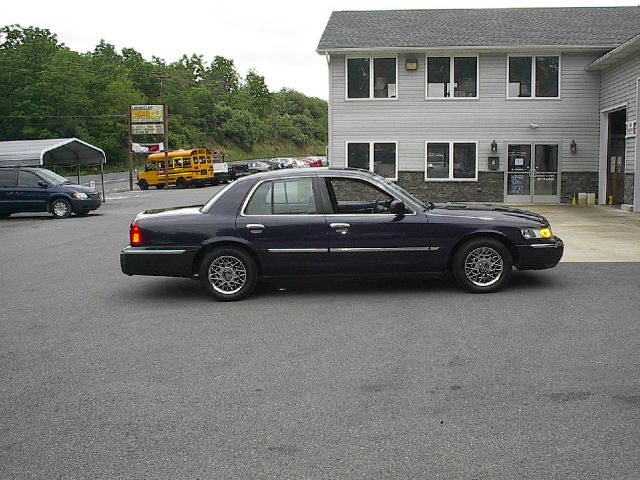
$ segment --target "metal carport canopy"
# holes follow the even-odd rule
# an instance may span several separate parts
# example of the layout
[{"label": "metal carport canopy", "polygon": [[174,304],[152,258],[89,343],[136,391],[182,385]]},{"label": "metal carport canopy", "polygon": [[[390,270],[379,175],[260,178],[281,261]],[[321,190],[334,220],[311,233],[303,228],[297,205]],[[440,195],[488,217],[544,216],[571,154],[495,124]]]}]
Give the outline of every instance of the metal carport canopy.
[{"label": "metal carport canopy", "polygon": [[78,184],[79,180],[79,165],[100,165],[102,181],[102,191],[104,200],[103,166],[106,161],[106,156],[103,150],[77,138],[64,138],[59,139],[25,140],[0,142],[0,166],[25,166],[40,167],[73,166],[78,167]]}]

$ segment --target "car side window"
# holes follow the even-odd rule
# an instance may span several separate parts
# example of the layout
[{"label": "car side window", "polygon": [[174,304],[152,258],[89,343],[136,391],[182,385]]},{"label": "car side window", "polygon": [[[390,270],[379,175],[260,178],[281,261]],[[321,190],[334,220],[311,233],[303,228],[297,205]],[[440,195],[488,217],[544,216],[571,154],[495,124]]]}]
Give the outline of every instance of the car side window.
[{"label": "car side window", "polygon": [[6,170],[0,169],[0,188],[16,188],[17,182],[17,171],[13,170]]},{"label": "car side window", "polygon": [[42,181],[38,176],[31,172],[23,171],[19,171],[18,178],[18,188],[41,188],[38,182]]},{"label": "car side window", "polygon": [[331,201],[334,214],[389,214],[391,202],[393,197],[376,186],[365,181],[355,179],[339,178],[330,178],[325,180]]},{"label": "car side window", "polygon": [[245,215],[312,214],[318,213],[314,193],[312,178],[300,178],[298,179],[292,179],[273,181],[268,181],[261,184],[255,190],[245,209]]}]

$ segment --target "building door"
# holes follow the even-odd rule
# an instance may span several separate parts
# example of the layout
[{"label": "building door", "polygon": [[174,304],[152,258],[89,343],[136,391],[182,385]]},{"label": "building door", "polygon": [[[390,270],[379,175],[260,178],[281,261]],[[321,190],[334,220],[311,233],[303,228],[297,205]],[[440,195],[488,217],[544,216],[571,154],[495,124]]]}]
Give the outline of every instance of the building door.
[{"label": "building door", "polygon": [[509,203],[559,203],[559,144],[544,144],[508,144],[508,150],[505,201]]},{"label": "building door", "polygon": [[626,109],[622,109],[609,113],[608,124],[607,161],[607,183],[606,200],[608,204],[619,204],[624,203],[625,151],[626,141],[625,137],[626,129]]}]

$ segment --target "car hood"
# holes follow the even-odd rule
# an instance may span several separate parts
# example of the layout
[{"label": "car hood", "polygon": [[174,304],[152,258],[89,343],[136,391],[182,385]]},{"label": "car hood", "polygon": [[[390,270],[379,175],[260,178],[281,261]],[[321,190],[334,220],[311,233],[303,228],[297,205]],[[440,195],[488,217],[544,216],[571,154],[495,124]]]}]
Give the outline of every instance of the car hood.
[{"label": "car hood", "polygon": [[442,204],[435,204],[434,208],[426,213],[433,213],[442,215],[457,216],[475,216],[487,220],[499,220],[522,221],[526,223],[542,224],[549,227],[549,223],[545,217],[537,213],[521,209],[503,206],[484,204],[446,203]]},{"label": "car hood", "polygon": [[77,184],[64,184],[59,187],[65,188],[71,190],[75,192],[80,192],[88,194],[94,194],[98,192],[95,189],[85,186]]}]

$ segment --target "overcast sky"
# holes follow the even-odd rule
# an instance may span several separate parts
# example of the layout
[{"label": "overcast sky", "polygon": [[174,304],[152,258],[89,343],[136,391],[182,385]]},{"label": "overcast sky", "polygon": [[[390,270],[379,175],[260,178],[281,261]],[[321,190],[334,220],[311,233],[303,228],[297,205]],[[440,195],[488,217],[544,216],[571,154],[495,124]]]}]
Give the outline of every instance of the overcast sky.
[{"label": "overcast sky", "polygon": [[637,6],[640,0],[541,0],[481,1],[459,0],[455,2],[440,0],[425,1],[409,0],[320,0],[316,2],[301,0],[233,0],[204,2],[192,0],[167,1],[163,0],[150,1],[116,0],[100,2],[82,2],[66,0],[10,0],[4,2],[0,11],[0,26],[14,24],[47,28],[58,35],[58,39],[72,49],[82,52],[90,51],[103,39],[120,50],[124,47],[134,48],[149,60],[153,54],[170,62],[177,60],[183,54],[201,54],[208,63],[218,54],[234,60],[239,73],[244,76],[251,67],[264,77],[272,92],[286,86],[309,95],[327,99],[328,85],[326,61],[315,50],[331,12],[335,10],[458,8],[593,6]]}]

